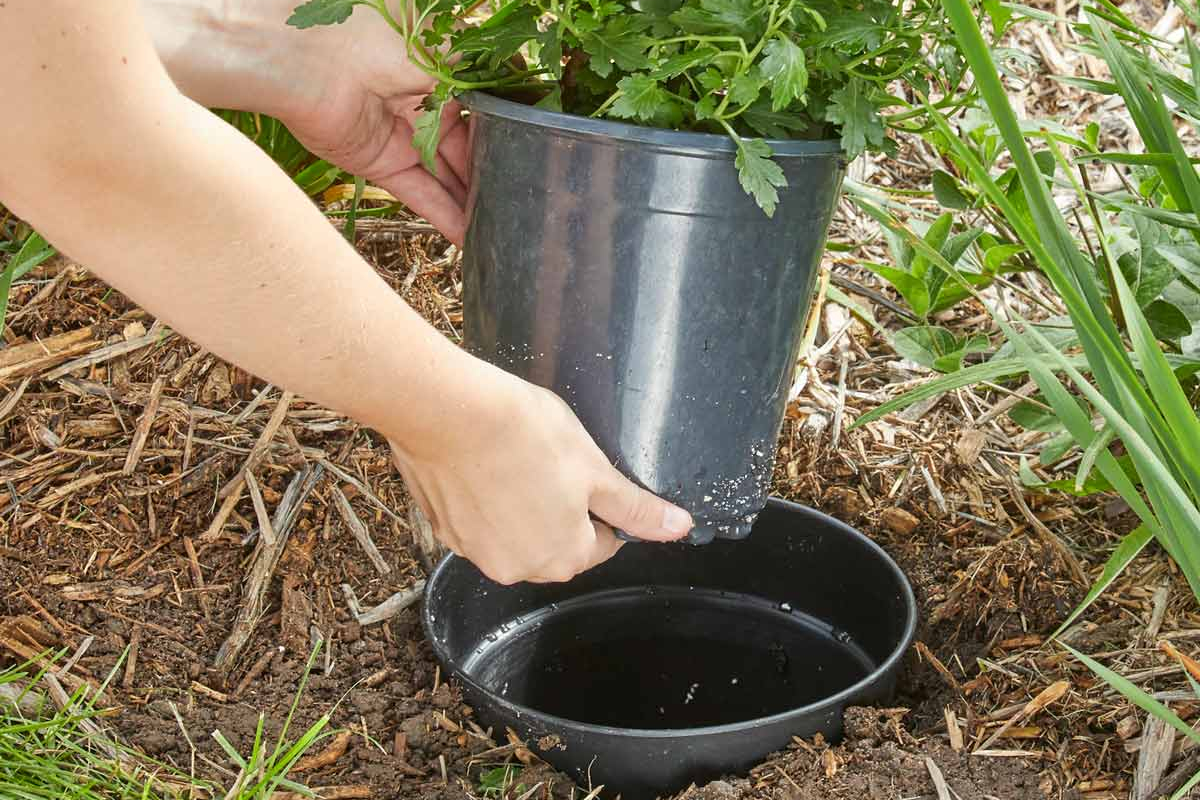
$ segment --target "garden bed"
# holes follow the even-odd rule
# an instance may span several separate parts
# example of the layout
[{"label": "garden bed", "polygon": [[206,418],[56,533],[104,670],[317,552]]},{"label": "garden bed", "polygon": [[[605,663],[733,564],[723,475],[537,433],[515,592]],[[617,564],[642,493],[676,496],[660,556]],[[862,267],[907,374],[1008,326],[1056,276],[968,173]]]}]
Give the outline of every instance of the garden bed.
[{"label": "garden bed", "polygon": [[[406,499],[380,440],[335,415],[294,399],[282,412],[280,394],[238,372],[176,337],[150,336],[151,320],[66,261],[57,260],[14,296],[12,328],[22,339],[47,345],[23,367],[5,350],[6,397],[23,392],[3,423],[0,453],[21,503],[4,496],[0,581],[11,588],[0,601],[0,647],[9,663],[34,644],[74,650],[92,640],[69,674],[93,682],[117,669],[105,703],[119,709],[108,720],[125,742],[180,769],[228,785],[234,768],[210,734],[217,729],[241,752],[248,751],[261,712],[269,735],[278,731],[298,690],[315,638],[326,642],[305,687],[293,731],[328,713],[342,734],[318,743],[312,768],[293,776],[313,787],[340,787],[330,797],[450,797],[536,790],[531,796],[570,796],[572,786],[536,763],[541,742],[510,742],[503,731],[482,731],[432,660],[413,606],[378,624],[360,625],[352,617],[344,584],[366,608],[414,586],[425,575],[406,518]],[[800,740],[749,776],[691,790],[700,797],[939,797],[930,764],[961,797],[1122,796],[1127,793],[1143,718],[1045,639],[1079,601],[1092,577],[1129,519],[1104,504],[1075,505],[1022,491],[994,401],[964,391],[917,413],[832,437],[830,420],[872,407],[895,383],[920,379],[856,322],[818,360],[784,427],[775,491],[861,526],[899,561],[917,590],[923,620],[892,710],[856,714],[843,746]],[[1185,643],[1195,633],[1170,602],[1189,595],[1153,549],[1100,602],[1081,631],[1091,652],[1109,650],[1158,688],[1182,687],[1182,675],[1156,654],[1145,626]],[[273,513],[298,472],[332,463],[303,500],[284,552],[267,583],[263,616],[228,671],[212,666],[238,621],[254,550],[241,542],[256,526],[253,502],[244,497],[218,529],[222,487],[236,477],[269,424],[276,432],[255,471],[266,510]],[[397,222],[362,234],[362,248],[392,284],[450,336],[456,335],[460,287],[442,242]],[[374,567],[335,500],[335,487],[345,495],[382,556]],[[823,314],[825,334],[836,334],[846,316],[830,305]],[[506,762],[523,768],[505,786],[487,784]],[[1023,706],[1050,688],[1061,696],[1025,715]],[[120,354],[63,372],[62,364],[104,352]],[[121,473],[136,442],[143,441],[130,475]],[[1008,729],[981,754],[969,755],[1004,725]],[[70,335],[79,341],[68,351],[48,356]]]}]

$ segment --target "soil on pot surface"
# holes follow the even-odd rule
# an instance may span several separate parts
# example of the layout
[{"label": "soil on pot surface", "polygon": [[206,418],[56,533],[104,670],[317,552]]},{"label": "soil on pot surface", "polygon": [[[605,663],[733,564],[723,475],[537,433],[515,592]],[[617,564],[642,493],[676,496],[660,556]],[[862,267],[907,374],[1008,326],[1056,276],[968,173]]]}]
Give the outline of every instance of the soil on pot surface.
[{"label": "soil on pot surface", "polygon": [[[332,798],[581,798],[585,793],[539,761],[557,742],[513,742],[505,731],[484,729],[433,660],[413,605],[362,623],[354,614],[414,590],[427,573],[422,537],[407,520],[408,501],[383,441],[329,410],[281,394],[180,339],[147,336],[155,321],[67,261],[41,266],[13,295],[9,344],[0,354],[9,382],[0,383],[0,407],[17,392],[12,412],[0,420],[0,623],[0,668],[52,647],[80,655],[64,678],[68,689],[114,676],[103,700],[115,711],[104,720],[127,744],[164,763],[228,787],[236,768],[211,736],[217,730],[246,755],[261,713],[268,737],[278,735],[299,692],[290,739],[328,713],[330,736],[318,742],[293,777]],[[895,558],[914,584],[921,613],[918,641],[906,658],[893,710],[853,712],[843,744],[800,741],[752,771],[682,793],[709,799],[944,798],[937,776],[961,798],[1126,798],[1146,719],[1048,641],[1100,569],[1129,520],[1120,507],[1022,491],[1003,425],[971,422],[991,407],[976,395],[953,396],[909,419],[897,418],[832,436],[832,387],[846,368],[846,415],[872,407],[898,382],[919,379],[867,327],[849,327],[849,347],[830,349],[791,408],[780,442],[774,491],[857,525]],[[1182,695],[1188,686],[1144,634],[1148,625],[1186,650],[1197,633],[1182,580],[1151,546],[1069,635],[1087,652],[1111,654],[1148,689]],[[365,225],[361,246],[390,284],[452,338],[461,322],[460,282],[444,244],[415,223],[397,220],[394,229]],[[255,508],[239,477],[249,461],[268,513],[292,509],[277,560],[258,535]],[[53,373],[70,359],[113,342],[155,342],[107,360]],[[1176,701],[1175,711],[1193,721],[1200,706]],[[323,645],[311,670],[305,668],[317,640]],[[821,323],[826,335],[842,327],[833,318]],[[136,449],[131,475],[121,468]]]}]

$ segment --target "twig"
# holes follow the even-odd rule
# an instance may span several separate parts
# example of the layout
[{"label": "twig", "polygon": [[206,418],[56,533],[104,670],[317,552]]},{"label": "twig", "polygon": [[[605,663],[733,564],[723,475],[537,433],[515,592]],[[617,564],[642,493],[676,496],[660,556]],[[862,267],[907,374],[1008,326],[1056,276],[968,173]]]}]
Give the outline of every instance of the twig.
[{"label": "twig", "polygon": [[271,523],[258,482],[254,475],[253,471],[246,471],[244,475],[246,486],[249,491],[259,527],[261,537],[268,546],[274,545],[276,538],[275,532]]},{"label": "twig", "polygon": [[82,357],[66,363],[43,376],[43,380],[55,380],[66,376],[75,371],[93,366],[169,339],[174,333],[163,329],[159,323],[154,323],[147,335],[101,347]]},{"label": "twig", "polygon": [[938,800],[953,800],[943,774],[940,769],[931,758],[925,757],[925,764],[937,793]]},{"label": "twig", "polygon": [[373,541],[365,524],[359,519],[345,495],[338,487],[334,486],[332,492],[336,505],[351,533],[360,546],[366,553],[369,559],[380,574],[386,575],[392,570]]},{"label": "twig", "polygon": [[142,636],[142,626],[135,625],[131,634],[128,653],[122,682],[122,686],[125,691],[130,691],[133,687]]},{"label": "twig", "polygon": [[319,465],[306,467],[293,478],[278,506],[272,524],[276,539],[274,543],[268,544],[265,536],[261,536],[245,583],[241,607],[230,634],[218,651],[214,664],[220,670],[228,671],[236,661],[264,613],[267,588],[288,540],[291,530],[299,516],[300,507],[325,471]]},{"label": "twig", "polygon": [[192,538],[184,536],[183,542],[189,563],[189,570],[192,580],[193,587],[197,590],[197,600],[206,619],[211,617],[211,608],[207,594],[203,591],[205,584],[202,570]]},{"label": "twig", "polygon": [[357,616],[358,623],[363,626],[379,623],[392,618],[419,600],[425,589],[425,580],[419,580],[409,589],[396,593],[378,605]]},{"label": "twig", "polygon": [[1026,521],[1043,539],[1054,550],[1059,554],[1077,582],[1088,587],[1089,582],[1085,573],[1077,558],[1064,541],[1036,517],[1024,499],[1023,495],[1015,480],[1010,476],[1008,480],[1009,492],[1011,498]]},{"label": "twig", "polygon": [[1155,791],[1170,763],[1175,736],[1175,729],[1169,724],[1152,715],[1148,715],[1142,738],[1137,767],[1135,771],[1131,800],[1151,800],[1157,797]]},{"label": "twig", "polygon": [[122,472],[126,476],[132,475],[142,454],[152,426],[157,415],[161,396],[165,382],[164,377],[158,376],[155,380],[150,391],[149,398],[137,425]]},{"label": "twig", "polygon": [[385,504],[364,484],[354,476],[327,458],[322,458],[317,462],[338,478],[352,485],[370,502],[384,513],[407,528],[410,523],[397,514]]},{"label": "twig", "polygon": [[247,473],[255,469],[266,454],[275,435],[285,418],[294,396],[292,392],[284,392],[281,397],[268,421],[239,472],[217,492],[217,496],[224,499],[237,492]]},{"label": "twig", "polygon": [[1043,689],[1039,694],[1023,706],[1021,710],[1001,725],[980,747],[976,749],[975,754],[980,754],[987,750],[1011,728],[1031,716],[1037,713],[1058,700],[1070,690],[1070,683],[1064,680],[1060,680]]}]

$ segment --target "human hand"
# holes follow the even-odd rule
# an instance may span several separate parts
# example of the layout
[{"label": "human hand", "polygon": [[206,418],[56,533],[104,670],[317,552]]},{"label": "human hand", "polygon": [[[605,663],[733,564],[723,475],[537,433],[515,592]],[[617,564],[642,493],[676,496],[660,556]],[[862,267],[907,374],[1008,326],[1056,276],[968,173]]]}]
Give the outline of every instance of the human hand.
[{"label": "human hand", "polygon": [[159,55],[177,86],[188,96],[207,107],[260,112],[279,118],[311,152],[381,187],[441,230],[453,242],[461,245],[464,234],[467,173],[467,134],[458,105],[451,103],[444,112],[435,175],[427,172],[412,144],[413,124],[434,80],[407,59],[403,43],[379,14],[362,9],[341,25],[299,30],[285,23],[299,0],[141,0],[142,13]]},{"label": "human hand", "polygon": [[298,32],[313,39],[305,47],[323,67],[305,76],[309,87],[299,92],[281,119],[311,152],[384,189],[439,229],[449,240],[461,246],[465,232],[465,207],[467,190],[467,129],[457,102],[449,104],[443,114],[434,175],[427,171],[412,143],[416,118],[422,113],[421,103],[434,86],[434,80],[407,59],[403,45],[378,13],[357,13],[340,26]]},{"label": "human hand", "polygon": [[422,455],[393,440],[394,459],[414,498],[431,523],[436,536],[455,553],[473,562],[486,576],[502,584],[566,581],[612,557],[623,544],[613,534],[613,527],[648,541],[670,541],[684,537],[693,525],[689,514],[631,483],[611,465],[565,402],[552,393],[495,369],[481,394],[490,404],[479,419],[448,423],[437,449]]}]

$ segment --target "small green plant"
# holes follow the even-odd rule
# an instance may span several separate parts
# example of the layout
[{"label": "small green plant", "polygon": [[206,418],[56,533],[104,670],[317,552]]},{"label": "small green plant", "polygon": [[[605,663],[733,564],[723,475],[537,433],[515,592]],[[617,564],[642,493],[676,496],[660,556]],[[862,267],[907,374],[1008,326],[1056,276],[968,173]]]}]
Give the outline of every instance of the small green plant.
[{"label": "small green plant", "polygon": [[206,787],[128,750],[106,734],[100,724],[103,710],[96,705],[96,695],[83,686],[58,707],[38,688],[48,676],[31,662],[0,671],[0,797],[27,800],[163,800],[181,796],[186,789]]},{"label": "small green plant", "polygon": [[7,314],[9,298],[13,284],[29,272],[56,254],[55,249],[51,246],[37,232],[28,232],[22,242],[13,242],[14,251],[0,271],[0,335],[3,331]]},{"label": "small green plant", "polygon": [[212,733],[213,738],[230,759],[239,767],[239,774],[225,796],[237,800],[268,800],[279,790],[288,790],[307,797],[316,796],[306,787],[286,777],[300,758],[321,740],[334,734],[328,728],[331,720],[332,710],[325,713],[293,742],[288,741],[289,731],[321,646],[318,644],[311,653],[285,722],[274,745],[270,747],[265,736],[265,716],[260,714],[249,756],[245,758],[218,730]]},{"label": "small green plant", "polygon": [[499,798],[504,796],[513,786],[518,794],[523,794],[525,786],[516,784],[523,768],[514,764],[506,764],[487,770],[480,775],[479,786],[481,794],[485,797]]},{"label": "small green plant", "polygon": [[653,127],[725,133],[735,139],[741,184],[770,216],[786,179],[764,138],[839,139],[848,158],[869,150],[889,150],[888,125],[913,126],[920,113],[909,110],[885,117],[885,109],[905,105],[905,99],[893,96],[889,88],[896,80],[927,93],[936,88],[951,106],[962,65],[955,49],[947,45],[944,18],[937,0],[816,0],[491,0],[485,20],[476,25],[461,25],[483,7],[483,2],[416,0],[396,17],[383,0],[310,0],[297,8],[288,22],[300,28],[344,22],[359,4],[377,10],[402,38],[410,60],[438,81],[417,126],[415,142],[432,172],[441,115],[446,103],[461,92],[483,90],[565,113],[629,121]]}]

